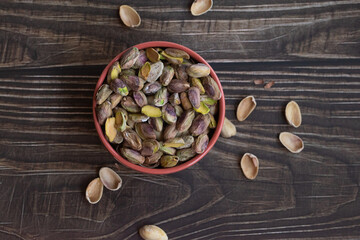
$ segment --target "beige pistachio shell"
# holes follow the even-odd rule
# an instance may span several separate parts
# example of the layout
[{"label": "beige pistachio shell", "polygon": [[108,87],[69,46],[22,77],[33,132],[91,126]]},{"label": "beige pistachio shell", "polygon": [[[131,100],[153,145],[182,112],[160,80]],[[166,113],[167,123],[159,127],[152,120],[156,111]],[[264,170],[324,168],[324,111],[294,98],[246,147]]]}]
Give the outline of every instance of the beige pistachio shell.
[{"label": "beige pistachio shell", "polygon": [[301,138],[294,134],[289,132],[281,132],[279,136],[279,139],[282,144],[291,152],[293,153],[297,153],[301,152],[304,148],[304,144]]},{"label": "beige pistachio shell", "polygon": [[160,228],[154,225],[145,225],[139,229],[139,233],[141,237],[145,240],[168,240],[168,237],[166,233]]},{"label": "beige pistachio shell", "polygon": [[285,111],[285,115],[287,120],[290,125],[296,128],[300,126],[302,121],[302,117],[299,105],[294,101],[290,101],[287,105]]},{"label": "beige pistachio shell", "polygon": [[193,4],[192,5],[190,11],[191,9],[191,14],[194,16],[198,16],[203,14],[207,12],[212,8],[213,2],[212,0],[194,0]]},{"label": "beige pistachio shell", "polygon": [[141,19],[139,15],[136,10],[131,7],[127,5],[121,5],[119,9],[119,14],[121,19],[126,26],[131,27],[138,27],[141,23]]},{"label": "beige pistachio shell", "polygon": [[258,173],[259,167],[259,163],[258,158],[254,155],[250,153],[245,153],[242,158],[240,163],[241,167],[242,170],[246,178],[250,179],[251,180],[255,179]]},{"label": "beige pistachio shell", "polygon": [[90,182],[86,189],[86,199],[87,199],[89,203],[94,204],[98,203],[102,197],[103,193],[103,185],[100,179],[101,178],[96,178]]},{"label": "beige pistachio shell", "polygon": [[256,105],[256,101],[254,97],[255,96],[248,96],[242,100],[239,104],[237,108],[237,119],[240,121],[244,121],[252,112],[255,109]]},{"label": "beige pistachio shell", "polygon": [[120,176],[113,170],[110,168],[106,167],[102,167],[99,172],[99,176],[101,180],[101,181],[106,188],[112,191],[115,191],[119,189],[122,185],[122,180]]},{"label": "beige pistachio shell", "polygon": [[235,135],[236,135],[237,130],[236,129],[235,125],[229,120],[225,117],[223,125],[221,132],[221,136],[225,138],[229,138]]}]

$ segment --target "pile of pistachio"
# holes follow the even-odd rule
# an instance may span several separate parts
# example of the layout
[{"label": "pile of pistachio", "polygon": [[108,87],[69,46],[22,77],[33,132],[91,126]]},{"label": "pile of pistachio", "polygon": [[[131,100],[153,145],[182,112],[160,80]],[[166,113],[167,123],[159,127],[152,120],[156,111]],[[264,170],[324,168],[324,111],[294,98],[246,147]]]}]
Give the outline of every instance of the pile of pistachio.
[{"label": "pile of pistachio", "polygon": [[218,110],[217,102],[221,97],[221,92],[216,82],[210,75],[210,69],[206,64],[196,63],[190,58],[189,54],[179,49],[171,48],[162,49],[158,48],[148,48],[140,51],[135,47],[125,52],[120,59],[111,66],[107,75],[107,83],[102,85],[97,92],[96,99],[97,104],[96,113],[100,125],[105,125],[104,130],[107,139],[125,159],[132,163],[152,168],[160,166],[166,168],[175,166],[180,163],[188,160],[205,151],[209,142],[209,130],[216,128],[215,116]]}]

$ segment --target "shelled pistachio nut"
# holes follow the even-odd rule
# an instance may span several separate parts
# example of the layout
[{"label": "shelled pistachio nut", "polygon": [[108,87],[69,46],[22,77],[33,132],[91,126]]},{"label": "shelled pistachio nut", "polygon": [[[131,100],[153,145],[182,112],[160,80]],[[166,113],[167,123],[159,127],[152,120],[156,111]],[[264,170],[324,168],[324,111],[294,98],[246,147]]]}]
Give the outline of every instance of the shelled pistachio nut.
[{"label": "shelled pistachio nut", "polygon": [[178,148],[184,145],[185,145],[185,143],[183,139],[181,138],[174,138],[166,140],[163,144],[163,146],[168,147]]},{"label": "shelled pistachio nut", "polygon": [[143,92],[147,95],[152,95],[154,94],[161,89],[162,85],[159,82],[155,81],[157,82],[147,83],[145,84],[143,90]]},{"label": "shelled pistachio nut", "polygon": [[190,85],[187,81],[176,79],[172,79],[168,86],[168,88],[169,92],[174,93],[180,93],[186,91],[190,86]]},{"label": "shelled pistachio nut", "polygon": [[190,58],[189,54],[182,50],[174,48],[166,48],[165,51],[165,53],[169,55],[177,58],[190,59]]},{"label": "shelled pistachio nut", "polygon": [[204,115],[200,114],[201,115],[196,116],[189,130],[190,132],[193,136],[197,136],[205,132],[205,131],[208,127],[210,123],[210,117],[208,114]]},{"label": "shelled pistachio nut", "polygon": [[139,113],[140,111],[140,107],[135,103],[134,99],[130,96],[127,96],[123,97],[120,103],[123,108],[127,111],[131,113]]},{"label": "shelled pistachio nut", "polygon": [[[132,48],[128,50],[122,55],[120,59],[120,63],[121,69],[130,69],[135,63],[140,55],[139,49],[135,47]],[[131,8],[127,8],[125,9],[129,9]]]},{"label": "shelled pistachio nut", "polygon": [[177,156],[175,156],[163,155],[161,158],[160,163],[162,167],[166,168],[173,167],[178,163],[179,159]]},{"label": "shelled pistachio nut", "polygon": [[183,162],[188,160],[192,158],[197,154],[193,148],[184,148],[186,149],[181,149],[176,152],[176,156],[178,157],[180,162]]},{"label": "shelled pistachio nut", "polygon": [[138,152],[132,149],[128,148],[121,148],[120,151],[121,155],[125,158],[130,162],[134,164],[135,164],[139,165],[144,163],[145,161],[145,157],[143,156]]},{"label": "shelled pistachio nut", "polygon": [[222,94],[220,89],[216,82],[213,78],[209,76],[204,76],[206,77],[201,78],[203,86],[207,95],[215,100],[219,100],[221,98]]},{"label": "shelled pistachio nut", "polygon": [[110,68],[107,75],[107,81],[108,85],[112,80],[117,79],[121,71],[121,69],[120,65],[118,61],[116,61]]},{"label": "shelled pistachio nut", "polygon": [[153,117],[149,119],[148,122],[154,129],[156,131],[161,132],[163,129],[163,124],[164,126],[162,118],[158,117],[154,118]]},{"label": "shelled pistachio nut", "polygon": [[176,124],[169,124],[165,127],[164,132],[164,140],[166,140],[171,139],[176,137],[178,133],[178,130],[176,128]]},{"label": "shelled pistachio nut", "polygon": [[181,92],[180,94],[180,98],[183,109],[186,110],[192,109],[192,105],[190,101],[189,102],[188,94],[185,92]]},{"label": "shelled pistachio nut", "polygon": [[182,114],[177,121],[176,125],[176,129],[180,132],[184,132],[188,130],[190,128],[195,117],[195,112],[192,110],[188,110],[182,113]]},{"label": "shelled pistachio nut", "polygon": [[155,131],[152,126],[148,123],[135,123],[135,130],[138,135],[139,135],[142,140],[151,139],[156,139],[156,135]]},{"label": "shelled pistachio nut", "polygon": [[194,148],[195,152],[199,154],[203,153],[206,149],[208,145],[209,141],[209,137],[208,137],[207,133],[205,133],[200,135],[196,138]]},{"label": "shelled pistachio nut", "polygon": [[120,102],[123,96],[120,94],[116,93],[112,93],[109,97],[108,99],[111,103],[111,108],[114,109]]},{"label": "shelled pistachio nut", "polygon": [[127,96],[129,92],[128,88],[122,80],[118,78],[116,78],[110,82],[110,86],[111,90],[123,96]]},{"label": "shelled pistachio nut", "polygon": [[149,105],[145,105],[147,106],[143,106],[141,110],[142,113],[150,117],[161,117],[162,115],[162,113],[160,109],[156,107]]},{"label": "shelled pistachio nut", "polygon": [[144,86],[145,81],[141,78],[137,76],[128,75],[130,76],[121,75],[120,78],[130,90],[137,91],[141,90]]},{"label": "shelled pistachio nut", "polygon": [[176,123],[177,119],[177,114],[176,116],[175,108],[170,104],[168,103],[162,107],[162,117],[163,119],[166,123],[171,124]]},{"label": "shelled pistachio nut", "polygon": [[113,92],[110,88],[108,84],[103,84],[99,89],[96,95],[96,103],[98,104],[102,104],[105,100],[109,99],[108,98],[112,93]]},{"label": "shelled pistachio nut", "polygon": [[200,107],[198,108],[194,108],[195,111],[204,115],[210,112],[210,108],[205,104],[202,102],[200,102]]},{"label": "shelled pistachio nut", "polygon": [[163,86],[168,86],[171,80],[173,79],[174,75],[175,71],[174,73],[174,68],[168,65],[164,67],[162,75],[160,77],[160,81]]},{"label": "shelled pistachio nut", "polygon": [[147,81],[151,83],[156,81],[161,75],[163,71],[164,67],[164,65],[161,61],[157,61],[159,62],[156,62],[149,65],[151,66],[149,74],[146,80]]},{"label": "shelled pistachio nut", "polygon": [[190,87],[188,90],[188,97],[191,104],[192,104],[193,108],[197,109],[200,108],[200,90],[196,87]]},{"label": "shelled pistachio nut", "polygon": [[133,91],[133,98],[135,102],[138,106],[142,108],[144,106],[148,104],[148,102],[147,98],[143,92],[141,91]]},{"label": "shelled pistachio nut", "polygon": [[155,96],[154,97],[154,105],[158,107],[162,107],[163,106],[168,102],[169,98],[169,94],[167,88],[164,87],[162,88],[156,92]]},{"label": "shelled pistachio nut", "polygon": [[143,114],[139,113],[130,113],[129,115],[129,119],[134,122],[136,123],[145,122],[149,120],[149,117]]},{"label": "shelled pistachio nut", "polygon": [[210,73],[210,68],[206,65],[202,63],[196,63],[198,64],[193,64],[187,67],[186,71],[190,77],[197,78],[205,77],[209,75]]},{"label": "shelled pistachio nut", "polygon": [[123,132],[123,137],[124,139],[131,148],[137,151],[140,151],[142,148],[142,143],[141,139],[137,133],[133,130],[129,128],[128,128],[124,131]]},{"label": "shelled pistachio nut", "polygon": [[109,101],[106,101],[99,105],[96,107],[96,113],[98,121],[100,125],[103,125],[108,117],[111,117],[112,113],[111,104]]},{"label": "shelled pistachio nut", "polygon": [[201,94],[205,94],[205,90],[202,84],[200,79],[198,78],[191,78],[191,86],[193,87],[197,87],[199,89],[200,93]]}]

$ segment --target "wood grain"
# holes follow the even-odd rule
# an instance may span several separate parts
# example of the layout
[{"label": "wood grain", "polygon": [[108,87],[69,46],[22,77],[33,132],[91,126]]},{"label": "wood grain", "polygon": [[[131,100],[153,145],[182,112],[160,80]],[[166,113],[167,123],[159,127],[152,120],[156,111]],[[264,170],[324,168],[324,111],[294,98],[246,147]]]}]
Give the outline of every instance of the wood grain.
[{"label": "wood grain", "polygon": [[[156,224],[163,228],[171,239],[211,240],[216,239],[357,239],[360,235],[360,48],[360,1],[291,0],[257,1],[214,1],[213,10],[200,17],[192,17],[189,11],[191,1],[120,1],[106,0],[44,1],[1,0],[0,6],[0,239],[140,239],[137,229],[145,224]],[[226,96],[226,115],[237,127],[238,133],[231,139],[220,138],[209,154],[194,166],[182,172],[166,176],[145,175],[120,166],[118,170],[124,181],[123,187],[117,192],[105,191],[103,199],[96,205],[90,206],[84,196],[84,190],[102,165],[114,168],[116,162],[100,143],[92,121],[91,101],[96,82],[105,65],[116,55],[131,45],[152,40],[174,41],[191,48],[208,60],[220,78]],[[239,160],[246,151],[257,155],[260,161],[259,176],[253,181],[246,180],[239,168]],[[129,30],[119,21],[118,8],[120,4],[132,4],[142,17],[141,27]],[[300,136],[305,141],[305,150],[299,154],[291,154],[279,143],[278,134],[282,131],[290,131]],[[240,100],[247,95],[254,95],[259,105],[245,122],[236,122],[235,109]],[[290,99],[297,101],[303,114],[303,123],[299,129],[291,128],[286,122],[284,115],[285,106]],[[267,89],[252,82],[259,79],[265,82],[275,81],[274,87]]]}]

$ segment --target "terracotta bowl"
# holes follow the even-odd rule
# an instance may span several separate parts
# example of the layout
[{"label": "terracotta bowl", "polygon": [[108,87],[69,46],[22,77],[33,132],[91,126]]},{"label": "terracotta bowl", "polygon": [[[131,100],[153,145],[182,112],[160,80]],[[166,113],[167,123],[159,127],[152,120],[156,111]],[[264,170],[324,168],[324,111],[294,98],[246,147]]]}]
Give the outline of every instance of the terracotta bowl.
[{"label": "terracotta bowl", "polygon": [[218,117],[217,122],[217,126],[210,140],[206,150],[201,154],[197,155],[193,158],[174,167],[170,168],[159,168],[153,169],[133,164],[122,157],[112,146],[106,139],[104,135],[103,131],[97,119],[95,110],[96,104],[96,94],[99,88],[103,83],[106,78],[108,70],[112,66],[115,61],[119,60],[122,55],[126,50],[117,55],[106,67],[103,71],[97,83],[94,91],[93,100],[93,116],[96,129],[99,135],[100,139],[106,148],[114,157],[118,161],[122,164],[132,169],[136,170],[140,172],[152,174],[168,174],[177,172],[185,169],[193,165],[202,159],[211,149],[213,147],[219,136],[223,125],[225,114],[225,102],[223,90],[220,82],[216,74],[209,64],[198,54],[192,50],[188,48],[178,44],[170,42],[160,41],[152,41],[143,43],[133,46],[138,48],[139,50],[144,49],[151,47],[155,47],[166,48],[168,47],[180,49],[186,52],[195,60],[200,63],[203,63],[209,66],[211,71],[210,74],[212,78],[216,81],[221,91],[222,95],[221,99],[218,101],[219,107]]}]

